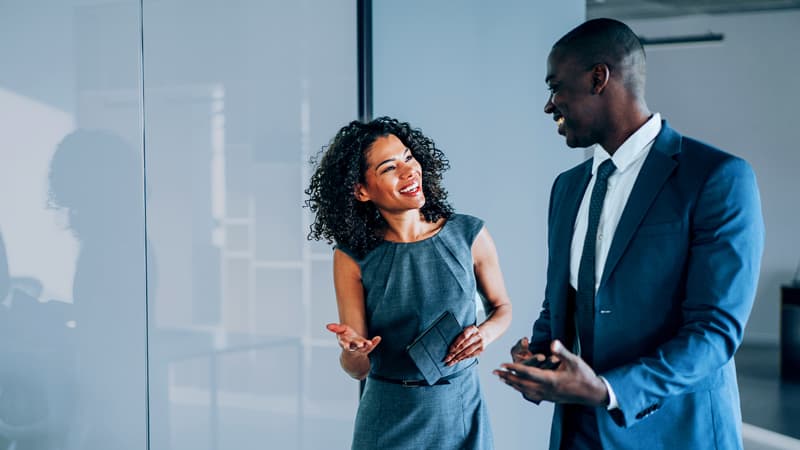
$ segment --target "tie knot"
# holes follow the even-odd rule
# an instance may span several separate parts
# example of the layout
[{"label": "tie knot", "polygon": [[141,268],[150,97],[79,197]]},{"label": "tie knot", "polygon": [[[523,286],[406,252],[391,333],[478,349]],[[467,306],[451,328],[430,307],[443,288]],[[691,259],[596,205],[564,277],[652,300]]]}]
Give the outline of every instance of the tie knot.
[{"label": "tie knot", "polygon": [[616,167],[610,158],[605,161],[599,165],[597,172],[598,182],[605,182],[611,175],[616,169]]}]

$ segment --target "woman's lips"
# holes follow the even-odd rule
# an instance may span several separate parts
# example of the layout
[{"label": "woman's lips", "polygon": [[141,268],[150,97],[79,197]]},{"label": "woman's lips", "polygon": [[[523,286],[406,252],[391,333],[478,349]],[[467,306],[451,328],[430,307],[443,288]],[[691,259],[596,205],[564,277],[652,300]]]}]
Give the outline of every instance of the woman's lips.
[{"label": "woman's lips", "polygon": [[400,190],[401,195],[407,195],[412,196],[416,195],[421,191],[419,182],[415,182],[410,185]]}]

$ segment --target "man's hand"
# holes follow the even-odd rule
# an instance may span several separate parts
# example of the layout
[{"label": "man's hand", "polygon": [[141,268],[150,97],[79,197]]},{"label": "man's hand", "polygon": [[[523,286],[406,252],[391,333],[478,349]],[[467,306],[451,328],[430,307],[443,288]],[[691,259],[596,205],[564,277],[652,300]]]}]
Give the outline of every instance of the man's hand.
[{"label": "man's hand", "polygon": [[510,351],[512,359],[514,363],[520,363],[533,357],[534,356],[529,350],[529,341],[527,337],[523,337],[512,347]]},{"label": "man's hand", "polygon": [[[594,406],[607,406],[609,401],[609,395],[605,384],[583,360],[566,349],[560,341],[554,340],[551,344],[552,358],[561,362],[555,370],[542,369],[519,362],[501,365],[502,370],[495,370],[493,373],[510,386],[521,393],[525,399],[538,404],[542,400],[550,401],[556,403],[573,403]],[[530,355],[542,361],[544,355]]]}]

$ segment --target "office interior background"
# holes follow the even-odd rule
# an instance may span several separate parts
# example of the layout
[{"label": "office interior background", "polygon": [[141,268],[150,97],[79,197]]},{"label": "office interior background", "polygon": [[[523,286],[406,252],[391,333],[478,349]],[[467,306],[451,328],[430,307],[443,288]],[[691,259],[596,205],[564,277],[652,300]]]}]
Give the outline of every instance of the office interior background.
[{"label": "office interior background", "polygon": [[[308,162],[344,123],[359,117],[358,18],[356,0],[0,0],[0,445],[0,449],[190,449],[348,449],[358,400],[358,384],[338,368],[338,346],[323,324],[337,320],[329,245],[305,240],[311,216],[302,206],[310,169]],[[680,131],[748,159],[759,177],[767,235],[759,290],[743,344],[756,355],[753,374],[740,373],[747,449],[799,448],[797,387],[777,377],[782,285],[791,283],[800,260],[799,157],[794,130],[800,95],[794,85],[800,65],[800,2],[728,2],[751,6],[725,10],[664,6],[687,2],[563,0],[559,1],[372,1],[371,40],[372,116],[392,115],[423,129],[445,152],[453,165],[445,180],[457,210],[484,218],[495,239],[514,308],[513,326],[481,356],[480,372],[498,449],[547,449],[552,406],[529,404],[491,375],[517,339],[528,334],[543,299],[547,200],[554,176],[584,159],[587,152],[568,149],[545,113],[545,59],[553,41],[588,17],[612,15],[626,20],[641,37],[655,38],[723,34],[721,41],[648,46],[648,104]],[[763,413],[747,412],[757,401]]]}]

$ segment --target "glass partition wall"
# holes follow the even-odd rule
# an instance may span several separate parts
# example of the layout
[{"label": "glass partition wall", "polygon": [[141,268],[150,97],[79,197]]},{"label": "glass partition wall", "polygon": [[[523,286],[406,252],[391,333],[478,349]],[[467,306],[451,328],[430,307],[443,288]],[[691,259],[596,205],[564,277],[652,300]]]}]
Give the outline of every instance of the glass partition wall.
[{"label": "glass partition wall", "polygon": [[310,218],[301,206],[309,169],[307,162],[342,124],[357,117],[356,5],[354,1],[171,0],[13,0],[0,3],[0,115],[0,188],[0,349],[4,362],[0,371],[0,449],[308,449],[349,447],[359,386],[338,369],[338,350],[323,324],[337,319],[331,272],[331,248],[305,240]]}]

